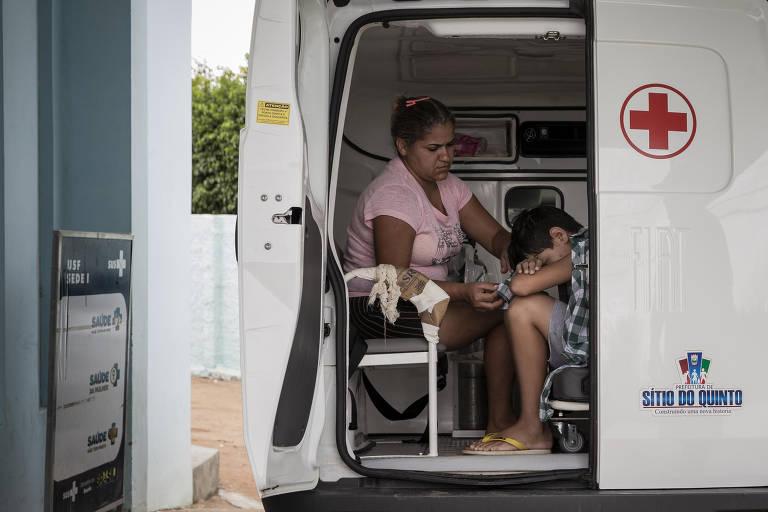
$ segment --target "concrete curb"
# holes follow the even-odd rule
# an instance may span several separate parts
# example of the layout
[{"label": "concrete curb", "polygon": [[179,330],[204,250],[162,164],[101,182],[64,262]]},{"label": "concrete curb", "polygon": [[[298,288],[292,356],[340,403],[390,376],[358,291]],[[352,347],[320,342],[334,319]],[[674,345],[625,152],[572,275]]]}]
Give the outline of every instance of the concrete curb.
[{"label": "concrete curb", "polygon": [[191,449],[193,480],[193,503],[205,500],[213,495],[217,492],[219,483],[219,453],[216,449],[192,445]]},{"label": "concrete curb", "polygon": [[219,490],[218,495],[228,503],[237,508],[249,511],[265,511],[260,501],[252,500],[254,499],[232,492],[223,490]]}]

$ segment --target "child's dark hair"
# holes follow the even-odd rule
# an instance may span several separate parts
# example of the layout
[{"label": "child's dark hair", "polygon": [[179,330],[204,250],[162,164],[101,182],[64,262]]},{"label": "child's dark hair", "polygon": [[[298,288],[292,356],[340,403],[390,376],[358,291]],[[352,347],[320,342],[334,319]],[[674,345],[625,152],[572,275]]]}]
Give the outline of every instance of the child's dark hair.
[{"label": "child's dark hair", "polygon": [[400,138],[409,146],[426,135],[434,126],[449,123],[455,124],[455,115],[441,102],[428,96],[412,97],[399,96],[396,100],[391,118],[391,135],[393,139]]},{"label": "child's dark hair", "polygon": [[530,255],[538,254],[544,250],[552,247],[552,242],[550,234],[550,229],[557,226],[570,234],[578,232],[583,226],[562,209],[551,206],[540,206],[535,208],[523,210],[514,220],[511,230],[511,242],[509,248],[509,259],[511,263],[515,264],[525,259]]}]

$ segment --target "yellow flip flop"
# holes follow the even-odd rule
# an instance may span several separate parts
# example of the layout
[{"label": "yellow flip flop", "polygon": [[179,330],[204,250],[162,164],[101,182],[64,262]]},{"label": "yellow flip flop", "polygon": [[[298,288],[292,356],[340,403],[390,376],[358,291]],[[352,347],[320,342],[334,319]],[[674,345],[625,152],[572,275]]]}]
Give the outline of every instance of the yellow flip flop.
[{"label": "yellow flip flop", "polygon": [[[471,443],[470,442],[470,446],[475,444],[476,443],[485,443],[490,442],[490,439],[500,436],[500,433],[496,432],[492,432],[494,433],[489,433],[484,435],[482,438]],[[468,450],[474,453],[477,450],[472,450],[470,447],[464,449]]]},{"label": "yellow flip flop", "polygon": [[524,443],[516,439],[507,437],[503,437],[497,434],[488,434],[481,439],[482,444],[487,444],[493,442],[503,442],[517,448],[514,450],[478,450],[466,449],[461,452],[470,455],[485,455],[489,456],[512,455],[539,455],[552,453],[550,449],[528,449]]}]

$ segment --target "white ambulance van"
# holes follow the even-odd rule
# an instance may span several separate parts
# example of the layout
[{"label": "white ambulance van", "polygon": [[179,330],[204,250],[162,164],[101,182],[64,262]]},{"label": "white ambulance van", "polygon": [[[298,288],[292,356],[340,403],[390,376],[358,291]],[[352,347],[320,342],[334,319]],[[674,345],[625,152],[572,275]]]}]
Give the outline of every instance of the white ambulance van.
[{"label": "white ambulance van", "polygon": [[[249,65],[246,126],[241,136],[238,215],[240,314],[245,437],[253,474],[267,511],[332,510],[768,510],[768,399],[761,361],[768,361],[768,64],[768,1],[752,0],[256,0]],[[588,371],[575,379],[578,396],[565,397],[552,422],[557,440],[553,454],[482,457],[461,454],[461,449],[485,429],[481,340],[461,352],[430,356],[426,341],[368,340],[364,355],[350,330],[342,262],[348,223],[358,196],[394,154],[388,126],[393,102],[398,95],[438,97],[456,113],[456,131],[482,141],[479,151],[455,158],[452,172],[466,182],[486,209],[507,227],[519,209],[544,204],[560,206],[590,228],[591,357]],[[453,268],[457,279],[501,281],[498,260],[468,244]]]}]

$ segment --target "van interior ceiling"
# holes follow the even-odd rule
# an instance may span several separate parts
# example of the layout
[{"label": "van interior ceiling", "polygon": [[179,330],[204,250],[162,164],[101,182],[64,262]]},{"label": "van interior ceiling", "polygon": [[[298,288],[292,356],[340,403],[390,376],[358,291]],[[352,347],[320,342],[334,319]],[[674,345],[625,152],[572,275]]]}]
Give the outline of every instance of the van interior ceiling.
[{"label": "van interior ceiling", "polygon": [[[465,181],[485,208],[507,229],[519,210],[544,204],[563,208],[587,226],[587,171],[586,146],[587,92],[584,19],[480,18],[408,21],[371,24],[361,29],[348,67],[346,112],[340,112],[337,140],[342,139],[335,169],[337,186],[332,196],[333,225],[331,245],[342,251],[346,243],[346,230],[359,195],[395,154],[388,128],[394,99],[400,95],[427,95],[437,98],[453,110],[457,118],[456,132],[481,141],[475,149],[455,156],[452,172]],[[483,457],[460,454],[465,445],[482,436],[488,418],[481,340],[460,351],[440,355],[446,386],[437,394],[438,456],[429,456],[421,439],[427,424],[427,406],[415,417],[392,422],[381,413],[381,398],[399,412],[427,393],[427,367],[423,365],[370,366],[349,370],[348,445],[362,465],[369,468],[478,474],[524,473],[531,471],[587,469],[590,449],[588,411],[558,413],[572,419],[582,436],[582,445],[555,443],[552,454]],[[457,280],[498,282],[502,279],[498,261],[479,246],[467,245],[450,267]],[[382,397],[373,399],[368,384]]]}]

